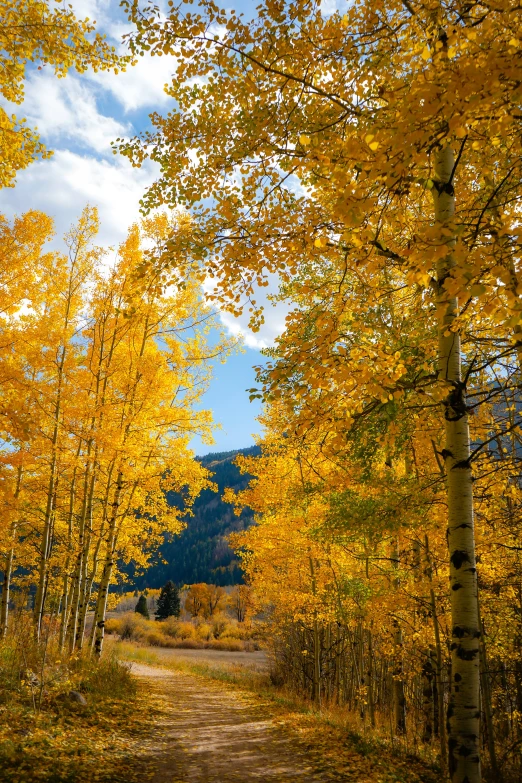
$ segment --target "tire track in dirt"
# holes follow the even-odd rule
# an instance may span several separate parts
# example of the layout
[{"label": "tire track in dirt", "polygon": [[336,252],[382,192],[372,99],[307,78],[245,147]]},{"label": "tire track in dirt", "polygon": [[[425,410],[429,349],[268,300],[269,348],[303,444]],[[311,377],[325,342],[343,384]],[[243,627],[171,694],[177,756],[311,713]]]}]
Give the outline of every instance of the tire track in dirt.
[{"label": "tire track in dirt", "polygon": [[327,778],[314,771],[298,741],[276,726],[263,709],[246,695],[229,691],[215,684],[185,673],[134,663],[131,671],[161,703],[164,716],[155,729],[153,739],[142,749],[152,767],[147,779],[155,783],[253,783],[258,780],[276,783],[326,783]]}]

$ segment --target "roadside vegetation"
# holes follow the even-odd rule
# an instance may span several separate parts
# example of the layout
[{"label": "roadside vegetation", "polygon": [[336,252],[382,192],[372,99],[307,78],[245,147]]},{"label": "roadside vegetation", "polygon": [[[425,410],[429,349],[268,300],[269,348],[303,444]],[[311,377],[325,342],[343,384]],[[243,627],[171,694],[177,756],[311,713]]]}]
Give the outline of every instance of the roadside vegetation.
[{"label": "roadside vegetation", "polygon": [[115,783],[140,779],[147,773],[147,765],[143,760],[137,763],[140,739],[148,735],[157,709],[150,697],[131,674],[129,663],[118,660],[115,654],[106,653],[98,663],[90,654],[61,654],[59,648],[59,628],[56,622],[45,623],[40,643],[34,640],[31,618],[25,613],[18,613],[8,638],[0,643],[0,781],[11,783],[31,783],[41,781],[85,783],[95,781]]}]

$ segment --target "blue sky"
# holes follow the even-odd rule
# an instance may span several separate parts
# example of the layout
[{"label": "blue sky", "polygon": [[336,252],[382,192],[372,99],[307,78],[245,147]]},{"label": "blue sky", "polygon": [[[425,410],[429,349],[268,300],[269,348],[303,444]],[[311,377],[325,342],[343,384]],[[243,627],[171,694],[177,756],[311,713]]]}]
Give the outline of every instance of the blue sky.
[{"label": "blue sky", "polygon": [[[139,200],[156,175],[154,165],[148,162],[140,169],[132,168],[125,158],[113,155],[110,144],[114,139],[133,135],[149,126],[148,114],[153,111],[167,112],[171,103],[162,86],[170,80],[174,68],[173,57],[143,57],[135,67],[120,75],[105,73],[70,74],[64,79],[57,79],[50,68],[32,69],[28,75],[24,105],[11,109],[38,128],[42,139],[55,153],[50,160],[38,162],[19,174],[15,188],[0,190],[0,212],[10,217],[30,209],[42,210],[54,218],[58,235],[62,235],[77,218],[87,203],[98,206],[101,224],[99,244],[116,247],[124,238],[129,226],[139,218]],[[213,410],[215,420],[222,428],[215,433],[215,445],[210,448],[196,440],[192,443],[197,454],[252,446],[254,433],[261,431],[256,418],[260,412],[259,404],[249,402],[246,390],[256,384],[252,366],[263,362],[260,348],[270,345],[283,328],[285,312],[283,307],[267,307],[265,327],[254,336],[246,326],[246,318],[234,319],[228,314],[220,314],[221,319],[229,334],[244,334],[245,353],[235,355],[224,365],[216,363],[214,379],[203,405]],[[128,26],[116,0],[70,0],[78,16],[96,20],[98,29],[117,45]],[[247,15],[253,12],[257,3],[239,0],[233,6]],[[340,0],[324,0],[324,11],[333,11]]]}]

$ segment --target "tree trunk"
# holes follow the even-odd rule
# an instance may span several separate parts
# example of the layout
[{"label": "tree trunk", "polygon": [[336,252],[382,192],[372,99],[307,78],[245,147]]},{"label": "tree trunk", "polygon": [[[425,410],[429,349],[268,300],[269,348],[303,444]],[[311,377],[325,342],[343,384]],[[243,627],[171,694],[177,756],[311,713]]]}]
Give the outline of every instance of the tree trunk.
[{"label": "tree trunk", "polygon": [[[475,557],[472,477],[470,459],[470,443],[465,384],[462,380],[460,336],[457,327],[453,328],[458,312],[458,300],[447,294],[445,284],[456,264],[453,255],[454,239],[441,235],[441,241],[447,245],[447,254],[437,265],[439,340],[439,380],[445,383],[448,393],[444,400],[445,436],[444,458],[447,478],[448,538],[450,569],[452,632],[452,671],[451,694],[448,714],[449,730],[449,764],[452,783],[479,783],[481,779],[480,756],[480,693],[479,648],[480,631],[477,607],[477,581]],[[451,231],[455,210],[455,199],[452,179],[454,172],[454,155],[450,146],[445,146],[436,151],[433,194],[436,223]]]},{"label": "tree trunk", "polygon": [[97,602],[94,620],[94,624],[96,629],[94,639],[94,654],[99,658],[102,652],[103,646],[105,618],[108,594],[114,561],[114,550],[116,535],[116,528],[118,512],[123,485],[123,475],[120,469],[118,474],[116,487],[108,529],[106,556],[101,580],[99,585]]},{"label": "tree trunk", "polygon": [[[404,680],[402,654],[403,643],[402,636],[402,630],[398,620],[394,617],[393,621],[394,629],[394,667],[392,680],[393,688],[394,728],[396,733],[402,735],[406,733],[406,702],[404,688]],[[394,543],[393,560],[394,569],[398,570],[399,564],[399,545],[396,539]],[[395,577],[393,581],[395,590],[399,589],[399,578]]]},{"label": "tree trunk", "polygon": [[[7,554],[4,567],[0,615],[0,640],[6,637],[8,627],[9,611],[10,590],[17,530],[18,526],[18,520],[16,516],[12,523],[10,532],[11,546]],[[18,499],[20,492],[23,468],[18,466],[16,486],[14,494],[15,508],[15,515],[18,511],[16,502]]]},{"label": "tree trunk", "polygon": [[[33,610],[33,616],[36,639],[40,638],[43,617],[45,605],[45,598],[48,575],[48,567],[51,547],[52,545],[52,533],[55,493],[56,471],[56,448],[58,436],[58,425],[56,424],[54,430],[52,445],[53,453],[51,460],[50,473],[44,522],[38,572],[38,581]],[[59,406],[57,406],[57,418],[59,414]]]},{"label": "tree trunk", "polygon": [[[502,783],[503,776],[499,767],[496,755],[495,738],[492,707],[491,689],[484,630],[483,625],[481,622],[482,634],[480,648],[480,670],[482,694],[482,702],[487,735],[487,740],[488,752],[490,759],[491,770],[495,783]],[[480,608],[479,610],[479,619],[480,617]]]},{"label": "tree trunk", "polygon": [[373,645],[372,628],[370,628],[368,632],[368,700],[370,719],[371,727],[375,729],[375,716],[374,693],[374,686],[373,681],[374,677],[373,668],[374,670],[373,659]]},{"label": "tree trunk", "polygon": [[435,593],[433,588],[432,569],[432,564],[429,546],[429,540],[426,534],[425,539],[426,555],[428,563],[427,572],[430,584],[430,601],[435,643],[435,649],[436,661],[434,687],[434,698],[436,698],[436,714],[434,720],[435,733],[439,738],[441,768],[445,779],[447,777],[448,767],[447,743],[443,681],[442,677],[443,671],[443,662],[440,632]]}]

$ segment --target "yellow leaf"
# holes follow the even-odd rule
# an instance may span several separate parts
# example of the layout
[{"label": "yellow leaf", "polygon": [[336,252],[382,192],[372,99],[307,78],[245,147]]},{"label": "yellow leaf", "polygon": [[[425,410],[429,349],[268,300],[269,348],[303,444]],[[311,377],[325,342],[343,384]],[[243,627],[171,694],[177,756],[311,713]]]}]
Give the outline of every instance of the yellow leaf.
[{"label": "yellow leaf", "polygon": [[481,284],[476,284],[471,286],[470,292],[473,297],[478,297],[484,294],[487,290],[485,286]]},{"label": "yellow leaf", "polygon": [[299,136],[299,141],[302,146],[308,146],[310,143],[310,137],[304,134],[303,134]]},{"label": "yellow leaf", "polygon": [[421,54],[422,58],[427,61],[428,60],[429,60],[431,56],[431,52],[430,48],[426,45],[423,50]]},{"label": "yellow leaf", "polygon": [[374,141],[369,144],[369,146],[372,151],[376,151],[380,145],[381,144],[377,141]]}]

